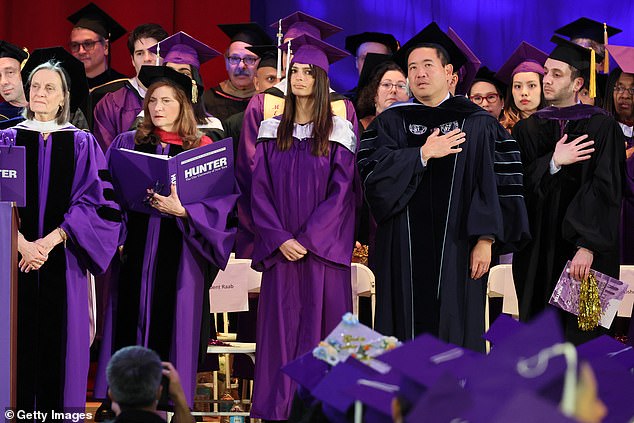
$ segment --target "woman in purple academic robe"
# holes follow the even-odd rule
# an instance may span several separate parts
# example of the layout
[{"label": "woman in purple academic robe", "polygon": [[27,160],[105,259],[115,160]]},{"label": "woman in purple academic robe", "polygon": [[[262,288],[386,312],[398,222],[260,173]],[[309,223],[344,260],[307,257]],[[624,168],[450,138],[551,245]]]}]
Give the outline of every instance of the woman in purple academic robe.
[{"label": "woman in purple academic robe", "polygon": [[[227,220],[234,207],[238,194],[208,198],[196,203],[182,205],[177,194],[176,186],[172,184],[170,196],[163,196],[150,191],[149,204],[163,215],[141,213],[124,209],[124,229],[121,236],[121,260],[117,277],[113,280],[100,355],[95,394],[102,399],[105,393],[105,368],[111,355],[124,346],[141,345],[156,351],[163,360],[172,362],[179,371],[189,406],[193,405],[196,372],[200,354],[201,328],[204,301],[208,298],[210,284],[218,270],[226,266],[233,244],[235,230],[227,228]],[[142,83],[149,87],[144,100],[144,119],[137,130],[124,133],[115,138],[109,150],[125,148],[147,153],[172,156],[186,150],[211,143],[197,128],[191,101],[191,79],[169,68],[160,66],[144,66],[139,75]],[[206,351],[207,337],[202,338]]]},{"label": "woman in purple academic robe", "polygon": [[22,410],[59,411],[79,411],[85,409],[87,380],[90,358],[89,302],[88,298],[89,274],[102,274],[115,254],[120,230],[121,213],[115,202],[105,159],[94,137],[69,123],[70,97],[68,75],[59,63],[45,62],[31,72],[27,84],[30,89],[25,121],[12,128],[0,132],[0,145],[14,145],[26,147],[26,206],[19,209],[20,225],[18,238],[19,266],[18,287],[17,408]]},{"label": "woman in purple academic robe", "polygon": [[253,268],[263,272],[259,302],[257,325],[257,355],[254,379],[255,383],[251,416],[267,420],[287,420],[296,385],[281,371],[285,364],[315,347],[337,325],[344,313],[351,310],[351,278],[350,265],[354,240],[355,206],[354,185],[356,140],[351,122],[333,115],[328,96],[328,63],[346,55],[320,40],[303,36],[292,40],[295,53],[291,66],[289,88],[282,116],[262,121],[256,147],[251,196],[251,202],[256,233],[253,255]]}]

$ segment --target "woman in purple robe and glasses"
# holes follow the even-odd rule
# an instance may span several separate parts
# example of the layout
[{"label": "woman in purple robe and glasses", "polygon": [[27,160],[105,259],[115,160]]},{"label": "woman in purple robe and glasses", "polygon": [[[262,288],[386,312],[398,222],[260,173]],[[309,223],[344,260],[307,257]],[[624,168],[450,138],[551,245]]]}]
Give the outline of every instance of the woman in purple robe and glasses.
[{"label": "woman in purple robe and glasses", "polygon": [[254,270],[263,271],[257,321],[257,357],[254,378],[255,382],[251,417],[269,420],[287,420],[296,385],[282,371],[283,365],[317,346],[352,307],[350,266],[354,241],[355,201],[353,190],[356,139],[351,122],[333,115],[330,104],[328,70],[329,64],[348,54],[310,36],[304,35],[291,40],[294,56],[289,67],[290,74],[283,115],[262,122],[257,140],[251,199],[256,235],[252,259]]},{"label": "woman in purple robe and glasses", "polygon": [[[228,218],[234,208],[238,194],[208,197],[190,204],[182,205],[175,185],[171,185],[171,195],[158,195],[149,186],[148,205],[158,210],[161,214],[150,214],[124,209],[121,245],[121,261],[113,278],[100,354],[95,393],[98,398],[105,398],[105,367],[111,355],[122,347],[133,345],[141,345],[156,351],[163,361],[171,361],[179,371],[188,404],[192,407],[198,361],[206,352],[207,336],[201,337],[204,302],[208,298],[210,285],[219,269],[226,267],[234,240],[235,229],[228,228]],[[106,155],[109,160],[114,149],[125,149],[171,157],[181,152],[211,143],[211,139],[201,133],[197,127],[192,102],[192,79],[166,66],[143,66],[138,77],[148,89],[144,101],[144,119],[136,131],[125,132],[114,139]],[[117,184],[126,183],[120,171],[113,175]]]},{"label": "woman in purple robe and glasses", "polygon": [[121,216],[118,205],[113,200],[113,192],[104,157],[94,137],[69,123],[71,105],[82,92],[87,96],[87,85],[82,64],[60,48],[36,50],[24,69],[31,69],[27,82],[29,103],[24,113],[26,120],[14,127],[0,132],[0,145],[24,146],[26,154],[26,206],[19,208],[20,224],[18,239],[19,254],[17,348],[17,393],[16,408],[27,411],[72,411],[85,409],[87,381],[90,359],[89,272],[95,275],[104,272],[116,252]]}]

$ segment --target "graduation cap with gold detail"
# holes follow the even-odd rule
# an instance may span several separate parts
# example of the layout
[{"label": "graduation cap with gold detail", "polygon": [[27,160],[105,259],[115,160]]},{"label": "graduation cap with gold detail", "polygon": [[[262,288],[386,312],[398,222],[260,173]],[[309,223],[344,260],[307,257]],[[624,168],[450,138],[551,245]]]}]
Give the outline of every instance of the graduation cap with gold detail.
[{"label": "graduation cap with gold detail", "polygon": [[596,97],[596,63],[602,61],[604,57],[596,53],[593,49],[584,47],[562,38],[555,35],[549,40],[557,45],[550,54],[549,58],[566,63],[578,70],[584,75],[589,77],[589,96],[592,98]]},{"label": "graduation cap with gold detail", "polygon": [[12,58],[16,60],[21,64],[29,57],[29,55],[26,49],[22,49],[15,45],[4,40],[0,40],[0,58]]},{"label": "graduation cap with gold detail", "polygon": [[66,18],[73,24],[75,28],[83,28],[91,30],[100,35],[105,39],[113,42],[120,38],[128,31],[122,26],[107,13],[95,4],[92,2]]},{"label": "graduation cap with gold detail", "polygon": [[166,66],[153,66],[145,65],[141,67],[138,78],[144,86],[149,88],[154,83],[163,80],[168,80],[177,85],[193,103],[197,102],[197,93],[193,93],[194,89],[193,80],[186,75]]}]

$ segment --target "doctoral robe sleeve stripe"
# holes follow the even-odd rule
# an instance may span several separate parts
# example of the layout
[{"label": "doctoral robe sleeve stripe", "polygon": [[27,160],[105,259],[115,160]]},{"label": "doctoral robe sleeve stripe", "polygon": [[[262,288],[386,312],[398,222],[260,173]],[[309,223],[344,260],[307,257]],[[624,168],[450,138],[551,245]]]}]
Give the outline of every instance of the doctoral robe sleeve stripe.
[{"label": "doctoral robe sleeve stripe", "polygon": [[507,174],[505,175],[513,174],[523,175],[523,170],[521,162],[494,162],[494,170],[496,174]]}]

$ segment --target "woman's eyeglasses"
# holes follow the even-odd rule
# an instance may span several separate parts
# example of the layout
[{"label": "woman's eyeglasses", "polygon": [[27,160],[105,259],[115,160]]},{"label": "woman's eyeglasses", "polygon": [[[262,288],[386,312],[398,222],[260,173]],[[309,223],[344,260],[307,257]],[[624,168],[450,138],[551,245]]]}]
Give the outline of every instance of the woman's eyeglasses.
[{"label": "woman's eyeglasses", "polygon": [[485,99],[490,104],[495,102],[499,99],[499,95],[496,93],[491,93],[484,96],[477,95],[471,96],[469,97],[471,101],[472,101],[477,104],[481,104]]},{"label": "woman's eyeglasses", "polygon": [[389,91],[395,88],[398,91],[406,91],[407,89],[407,85],[403,83],[399,83],[381,82],[379,85],[380,88],[384,90]]},{"label": "woman's eyeglasses", "polygon": [[627,88],[621,85],[617,85],[619,86],[615,86],[614,91],[615,92],[619,94],[624,94],[622,93],[628,92],[630,96],[634,97],[634,87]]}]

